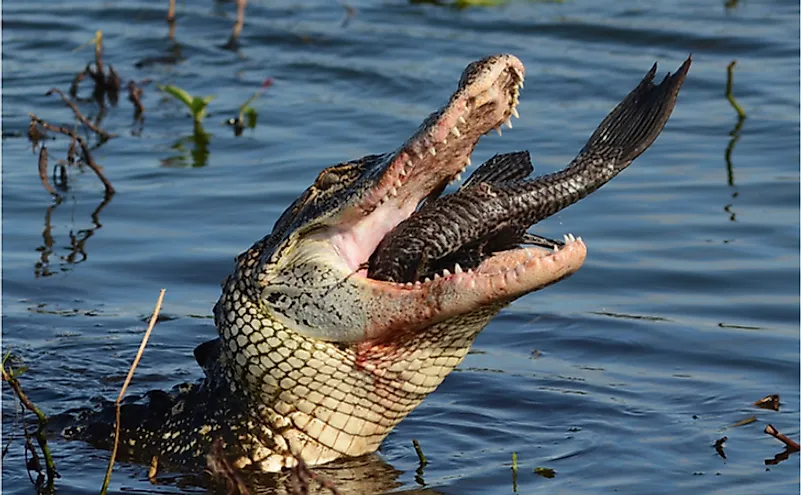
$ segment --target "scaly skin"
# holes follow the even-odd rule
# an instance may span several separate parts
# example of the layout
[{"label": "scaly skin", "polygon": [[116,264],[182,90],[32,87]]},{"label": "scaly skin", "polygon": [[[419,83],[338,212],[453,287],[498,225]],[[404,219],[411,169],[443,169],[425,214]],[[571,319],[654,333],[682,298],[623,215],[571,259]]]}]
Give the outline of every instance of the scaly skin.
[{"label": "scaly skin", "polygon": [[[516,298],[562,279],[577,271],[587,255],[583,241],[571,239],[557,251],[537,247],[515,248],[485,256],[466,271],[443,272],[432,280],[406,279],[382,281],[367,277],[366,262],[389,231],[411,216],[422,200],[459,176],[480,136],[506,122],[513,115],[525,71],[521,62],[511,55],[497,55],[469,64],[448,104],[427,118],[408,141],[392,153],[370,156],[326,169],[277,221],[273,231],[237,258],[232,273],[225,281],[213,314],[220,338],[200,346],[194,354],[207,375],[203,384],[186,386],[171,394],[151,392],[147,403],[128,404],[122,408],[121,443],[123,456],[146,462],[157,456],[160,468],[202,469],[215,440],[223,443],[225,455],[236,467],[271,472],[295,465],[299,455],[309,466],[374,452],[392,428],[407,416],[463,360],[476,336],[499,310]],[[78,424],[64,433],[105,448],[111,445],[114,413],[107,408],[97,412],[80,411]],[[670,99],[658,132],[671,111],[689,60]]]}]

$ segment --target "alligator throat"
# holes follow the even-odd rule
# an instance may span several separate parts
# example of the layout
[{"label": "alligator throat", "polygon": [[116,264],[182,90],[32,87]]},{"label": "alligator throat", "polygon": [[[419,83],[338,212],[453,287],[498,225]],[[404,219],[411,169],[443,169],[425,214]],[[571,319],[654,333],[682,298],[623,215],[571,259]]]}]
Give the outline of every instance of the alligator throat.
[{"label": "alligator throat", "polygon": [[[592,193],[618,174],[651,145],[666,124],[690,65],[689,58],[674,75],[654,84],[656,65],[605,119],[570,164],[559,172],[534,178],[527,151],[498,155],[479,167],[455,193],[441,196],[447,184],[460,180],[480,137],[519,116],[516,108],[526,69],[513,55],[495,55],[469,64],[446,105],[426,118],[415,133],[395,150],[327,167],[278,219],[270,233],[237,257],[213,312],[219,338],[197,347],[195,356],[207,376],[202,383],[179,388],[170,393],[153,391],[140,401],[122,406],[121,455],[149,464],[155,456],[161,469],[200,469],[219,464],[210,453],[221,450],[234,467],[268,472],[294,466],[300,456],[309,466],[374,452],[393,427],[403,420],[463,360],[476,336],[501,309],[515,299],[566,278],[578,270],[587,256],[584,241],[569,234],[556,241],[527,232],[531,226]],[[73,412],[65,435],[108,448],[113,437],[113,407]]]}]

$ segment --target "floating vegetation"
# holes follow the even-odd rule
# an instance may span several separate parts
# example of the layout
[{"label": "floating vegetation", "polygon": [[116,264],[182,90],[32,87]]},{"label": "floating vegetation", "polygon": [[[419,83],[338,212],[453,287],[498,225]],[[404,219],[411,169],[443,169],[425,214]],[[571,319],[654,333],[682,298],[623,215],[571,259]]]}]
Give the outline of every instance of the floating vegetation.
[{"label": "floating vegetation", "polygon": [[534,473],[542,477],[547,478],[554,478],[556,474],[555,470],[551,468],[541,467],[537,467],[534,469]]}]

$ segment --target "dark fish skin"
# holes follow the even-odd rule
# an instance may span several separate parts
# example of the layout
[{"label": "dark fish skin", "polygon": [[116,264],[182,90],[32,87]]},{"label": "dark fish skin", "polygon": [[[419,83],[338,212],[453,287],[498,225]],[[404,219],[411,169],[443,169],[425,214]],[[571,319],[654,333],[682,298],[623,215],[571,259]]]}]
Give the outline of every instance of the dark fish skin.
[{"label": "dark fish skin", "polygon": [[604,119],[572,162],[564,170],[531,179],[526,179],[533,169],[527,152],[497,155],[477,169],[461,188],[455,193],[431,200],[386,236],[369,259],[368,277],[392,282],[414,282],[451,268],[458,262],[463,269],[473,268],[495,252],[518,247],[522,242],[552,247],[561,243],[527,233],[529,227],[587,196],[608,182],[628,166],[651,145],[661,132],[673,110],[677,97],[691,64],[689,57],[674,75],[668,74],[660,84],[654,84],[656,63],[639,84]]}]

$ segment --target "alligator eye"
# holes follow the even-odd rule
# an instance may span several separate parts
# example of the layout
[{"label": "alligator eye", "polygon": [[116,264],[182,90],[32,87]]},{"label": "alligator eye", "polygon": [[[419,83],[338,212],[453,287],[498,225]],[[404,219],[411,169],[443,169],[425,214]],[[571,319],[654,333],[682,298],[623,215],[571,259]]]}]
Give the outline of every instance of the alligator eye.
[{"label": "alligator eye", "polygon": [[340,178],[335,174],[328,171],[323,171],[318,177],[316,181],[316,185],[320,190],[325,190],[339,183]]}]

